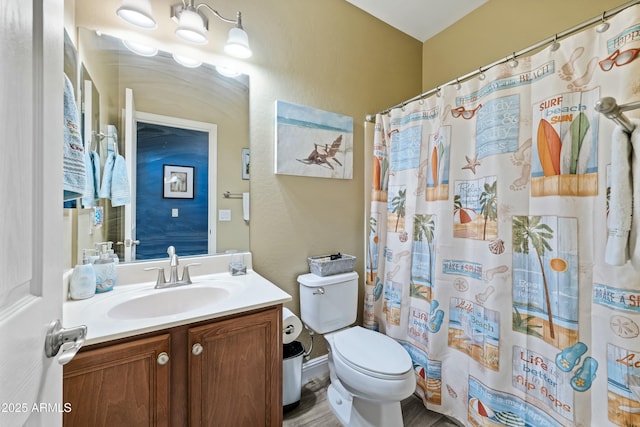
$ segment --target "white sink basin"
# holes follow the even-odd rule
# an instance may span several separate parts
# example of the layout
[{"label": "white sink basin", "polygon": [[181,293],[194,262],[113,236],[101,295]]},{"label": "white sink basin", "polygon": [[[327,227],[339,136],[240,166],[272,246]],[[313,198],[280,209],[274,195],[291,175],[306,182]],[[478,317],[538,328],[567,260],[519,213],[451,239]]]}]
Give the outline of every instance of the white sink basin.
[{"label": "white sink basin", "polygon": [[[89,345],[213,319],[283,303],[291,300],[291,296],[249,268],[246,275],[231,276],[227,270],[229,261],[223,254],[199,259],[209,262],[207,269],[221,271],[191,277],[193,284],[164,289],[154,289],[155,283],[150,281],[149,273],[142,268],[147,265],[157,266],[153,262],[141,265],[134,263],[119,265],[118,285],[111,291],[82,300],[67,300],[63,306],[63,327],[86,325],[88,330],[85,345]],[[71,269],[66,275],[67,284],[71,273]]]},{"label": "white sink basin", "polygon": [[188,312],[218,303],[230,296],[229,290],[218,287],[198,287],[189,285],[179,287],[153,290],[144,295],[129,299],[115,305],[107,312],[107,316],[111,318],[125,320],[169,316]]}]

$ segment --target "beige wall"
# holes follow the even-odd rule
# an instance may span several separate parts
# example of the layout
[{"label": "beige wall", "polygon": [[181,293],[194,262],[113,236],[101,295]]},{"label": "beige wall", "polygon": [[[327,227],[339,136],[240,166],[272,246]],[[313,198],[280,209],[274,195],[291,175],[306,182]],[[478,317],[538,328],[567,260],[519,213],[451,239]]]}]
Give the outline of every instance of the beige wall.
[{"label": "beige wall", "polygon": [[491,0],[423,44],[423,67],[422,90],[426,91],[478,69],[483,66],[502,59],[563,31],[567,30],[626,2],[622,0],[599,0],[595,1],[575,0]]}]

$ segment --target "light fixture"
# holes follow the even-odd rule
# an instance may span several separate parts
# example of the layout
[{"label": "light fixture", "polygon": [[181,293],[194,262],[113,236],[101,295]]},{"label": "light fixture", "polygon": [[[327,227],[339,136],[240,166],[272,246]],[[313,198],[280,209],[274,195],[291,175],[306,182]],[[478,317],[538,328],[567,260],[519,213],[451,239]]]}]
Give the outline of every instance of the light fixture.
[{"label": "light fixture", "polygon": [[227,41],[224,49],[226,53],[235,57],[242,58],[246,58],[251,57],[252,53],[249,47],[248,34],[243,30],[241,12],[237,12],[237,16],[235,20],[226,18],[207,4],[203,3],[195,5],[195,0],[189,0],[188,4],[183,3],[172,6],[172,18],[178,21],[178,26],[175,32],[178,37],[186,41],[197,44],[206,44],[208,41],[207,37],[208,21],[206,17],[200,10],[202,8],[207,9],[222,21],[236,25],[229,32]]},{"label": "light fixture", "polygon": [[230,67],[226,66],[222,66],[218,65],[217,67],[216,65],[216,71],[220,74],[226,77],[236,77],[240,75],[241,73],[234,69]]},{"label": "light fixture", "polygon": [[132,41],[128,40],[122,40],[123,44],[132,52],[138,55],[146,57],[150,57],[154,56],[158,53],[158,49],[155,47]]},{"label": "light fixture", "polygon": [[182,10],[179,16],[178,26],[175,31],[176,36],[182,39],[182,40],[196,44],[206,44],[208,41],[206,34],[207,30],[205,22],[200,14],[191,6],[186,7],[188,8]]},{"label": "light fixture", "polygon": [[202,65],[202,61],[197,60],[189,57],[180,55],[173,53],[172,56],[175,61],[179,64],[185,67],[190,68],[196,68]]},{"label": "light fixture", "polygon": [[121,6],[117,10],[116,12],[119,17],[131,24],[146,29],[155,29],[157,25],[152,15],[151,5],[150,0],[122,0]]}]

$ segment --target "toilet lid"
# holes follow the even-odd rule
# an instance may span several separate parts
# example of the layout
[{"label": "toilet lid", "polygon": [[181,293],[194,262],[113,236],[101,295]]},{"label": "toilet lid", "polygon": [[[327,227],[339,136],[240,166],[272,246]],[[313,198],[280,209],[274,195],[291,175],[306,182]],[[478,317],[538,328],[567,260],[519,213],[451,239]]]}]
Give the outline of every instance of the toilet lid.
[{"label": "toilet lid", "polygon": [[362,371],[370,375],[380,377],[401,375],[412,369],[412,362],[408,353],[401,345],[391,338],[378,332],[359,327],[353,327],[335,334],[334,339],[334,349],[346,363],[355,369]]}]

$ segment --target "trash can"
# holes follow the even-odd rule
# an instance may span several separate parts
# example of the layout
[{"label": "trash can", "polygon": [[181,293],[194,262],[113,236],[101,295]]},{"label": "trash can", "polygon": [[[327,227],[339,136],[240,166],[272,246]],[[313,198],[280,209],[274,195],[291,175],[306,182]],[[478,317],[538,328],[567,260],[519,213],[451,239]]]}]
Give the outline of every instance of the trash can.
[{"label": "trash can", "polygon": [[302,366],[303,358],[305,351],[303,345],[298,341],[292,341],[291,343],[283,344],[283,412],[289,411],[295,408],[299,405],[301,396]]}]

